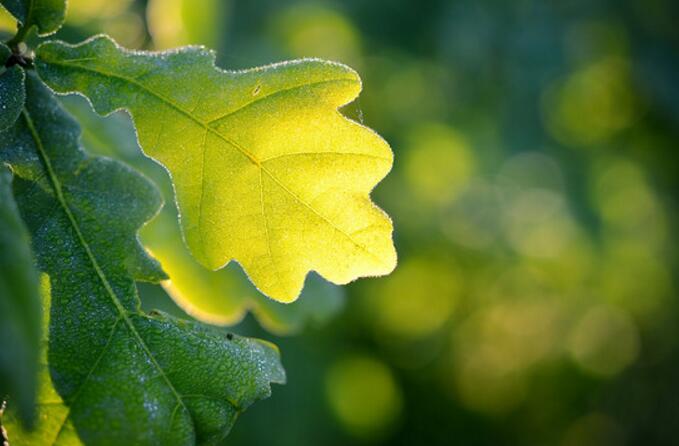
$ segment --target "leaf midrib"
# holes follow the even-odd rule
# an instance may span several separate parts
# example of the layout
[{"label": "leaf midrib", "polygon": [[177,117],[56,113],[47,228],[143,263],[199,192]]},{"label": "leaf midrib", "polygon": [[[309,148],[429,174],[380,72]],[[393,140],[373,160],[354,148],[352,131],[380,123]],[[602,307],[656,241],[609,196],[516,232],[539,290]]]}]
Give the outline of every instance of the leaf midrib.
[{"label": "leaf midrib", "polygon": [[[27,109],[24,107],[23,114],[31,135],[37,146],[40,158],[43,162],[56,196],[57,200],[67,216],[69,222],[76,234],[92,265],[96,272],[99,279],[119,314],[120,319],[124,321],[128,328],[160,374],[181,406],[188,411],[180,395],[175,388],[135,327],[111,286],[85,238],[64,196],[61,184],[53,168],[45,149],[40,136]],[[82,385],[99,365],[101,361],[97,360],[92,367]],[[73,405],[73,401],[69,401],[69,405]],[[118,325],[116,320],[114,328]],[[115,329],[111,334],[114,335]]]},{"label": "leaf midrib", "polygon": [[[356,246],[384,266],[389,266],[387,262],[379,256],[375,254],[364,245],[355,240],[350,234],[340,228],[302,199],[285,185],[257,159],[254,155],[241,145],[211,126],[211,122],[205,122],[175,103],[170,99],[132,78],[77,64],[70,64],[63,61],[50,60],[46,63],[69,68],[74,68],[127,82],[146,92],[190,119],[199,125],[239,151],[255,165],[263,171],[288,194],[335,230],[342,234]],[[354,79],[344,78],[338,78],[318,82],[298,85],[294,87],[279,90],[275,93],[257,99],[261,100],[276,94],[315,84],[343,81],[350,81]],[[231,113],[227,116],[240,110],[240,109]],[[252,102],[245,105],[250,105]]]}]

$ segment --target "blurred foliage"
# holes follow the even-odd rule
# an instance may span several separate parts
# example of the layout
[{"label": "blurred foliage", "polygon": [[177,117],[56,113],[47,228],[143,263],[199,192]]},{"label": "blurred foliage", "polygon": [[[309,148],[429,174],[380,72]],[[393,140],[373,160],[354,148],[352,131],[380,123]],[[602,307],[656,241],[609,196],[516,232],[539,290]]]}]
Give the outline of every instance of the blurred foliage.
[{"label": "blurred foliage", "polygon": [[[227,442],[234,445],[276,444],[297,446],[362,444],[575,445],[674,444],[678,433],[679,307],[677,300],[677,201],[676,148],[679,141],[679,33],[676,26],[679,8],[674,0],[572,0],[561,2],[472,0],[392,1],[201,1],[206,9],[187,7],[193,1],[99,2],[107,6],[81,10],[61,36],[75,42],[85,27],[105,31],[131,47],[148,48],[197,43],[218,47],[220,66],[237,69],[295,57],[325,57],[357,67],[365,82],[361,98],[342,111],[379,131],[393,145],[396,171],[375,190],[375,200],[394,217],[400,264],[392,276],[351,284],[345,310],[324,328],[314,327],[294,338],[279,340],[290,383],[243,416]],[[139,153],[133,137],[111,152],[135,160]],[[158,288],[143,287],[146,301],[167,305],[168,300]],[[248,317],[235,330],[266,337]],[[71,11],[93,2],[70,0]],[[124,118],[114,115],[106,125],[116,134],[114,121]],[[89,147],[103,146],[85,132]]]},{"label": "blurred foliage", "polygon": [[190,44],[201,44],[218,50],[220,34],[225,24],[224,14],[229,2],[222,0],[149,0],[147,8],[147,22],[153,37],[154,46],[159,49],[165,49]]},{"label": "blurred foliage", "polygon": [[[388,367],[368,356],[353,355],[339,360],[329,369],[326,378],[326,391],[329,403],[339,422],[349,431],[359,437],[370,438],[378,435],[394,421],[401,408],[401,396]],[[371,403],[365,405],[366,400]]]}]

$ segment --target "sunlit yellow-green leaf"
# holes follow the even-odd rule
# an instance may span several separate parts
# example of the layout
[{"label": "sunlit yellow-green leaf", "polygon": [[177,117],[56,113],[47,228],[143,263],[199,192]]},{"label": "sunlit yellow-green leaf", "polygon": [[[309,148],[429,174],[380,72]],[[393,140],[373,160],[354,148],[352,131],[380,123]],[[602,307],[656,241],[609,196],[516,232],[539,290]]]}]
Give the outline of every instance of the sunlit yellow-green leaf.
[{"label": "sunlit yellow-green leaf", "polygon": [[125,51],[104,35],[74,46],[51,41],[38,48],[36,66],[43,80],[59,93],[79,92],[87,96],[102,115],[123,107],[131,111],[143,150],[167,167],[173,177],[185,240],[198,261],[210,269],[219,269],[235,258],[263,293],[280,301],[292,301],[299,295],[307,273],[313,269],[332,282],[342,284],[363,276],[388,274],[396,265],[396,255],[391,238],[392,224],[388,217],[370,201],[370,191],[390,170],[393,157],[388,144],[374,132],[342,116],[336,109],[356,98],[362,87],[357,73],[344,65],[316,60],[302,60],[237,72],[222,71],[214,67],[214,54],[196,46],[163,53]]},{"label": "sunlit yellow-green leaf", "polygon": [[166,210],[141,231],[142,242],[162,264],[171,279],[163,282],[163,287],[180,307],[197,319],[217,325],[233,325],[241,321],[248,311],[253,313],[261,325],[269,331],[281,335],[288,335],[298,333],[307,326],[321,324],[339,311],[343,305],[343,289],[323,280],[315,275],[310,275],[305,282],[305,287],[299,299],[290,305],[276,302],[256,291],[236,265],[231,265],[219,271],[210,271],[198,263],[190,254],[182,242],[176,217]]},{"label": "sunlit yellow-green leaf", "polygon": [[212,324],[228,326],[239,323],[247,313],[251,312],[265,329],[278,335],[289,335],[298,333],[304,329],[321,326],[342,309],[344,301],[344,288],[327,282],[315,274],[310,274],[305,281],[305,287],[297,301],[292,304],[284,304],[268,298],[257,291],[235,262],[218,271],[212,271],[205,268],[192,257],[182,240],[176,209],[171,203],[173,194],[172,184],[165,170],[144,156],[138,147],[134,128],[127,115],[118,113],[105,117],[98,116],[83,97],[73,96],[62,97],[61,103],[77,118],[83,129],[83,145],[98,154],[119,159],[130,164],[154,181],[165,197],[166,205],[162,212],[140,231],[141,241],[161,263],[172,280],[163,281],[162,286],[182,309],[196,318]]}]

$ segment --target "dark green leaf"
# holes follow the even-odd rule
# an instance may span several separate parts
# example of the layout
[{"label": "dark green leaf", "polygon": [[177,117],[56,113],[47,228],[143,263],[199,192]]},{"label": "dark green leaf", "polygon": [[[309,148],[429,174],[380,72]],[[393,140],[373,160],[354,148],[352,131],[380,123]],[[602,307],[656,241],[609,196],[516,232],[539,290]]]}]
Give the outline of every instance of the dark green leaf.
[{"label": "dark green leaf", "polygon": [[18,66],[14,66],[9,68],[4,67],[5,62],[11,54],[10,49],[0,42],[0,131],[7,129],[14,124],[20,113],[25,100],[25,89],[24,85],[25,79],[25,74],[22,68]]},{"label": "dark green leaf", "polygon": [[21,24],[24,27],[28,28],[34,25],[37,26],[39,35],[43,36],[51,34],[57,31],[62,25],[64,21],[66,12],[66,0],[0,0],[0,4],[6,8]]},{"label": "dark green leaf", "polygon": [[[261,341],[219,334],[199,325],[160,314],[141,313],[134,280],[157,281],[166,278],[157,263],[147,255],[137,240],[136,231],[157,212],[162,202],[157,191],[149,181],[117,161],[85,155],[77,145],[80,130],[39,80],[31,74],[27,80],[27,106],[14,127],[0,135],[0,158],[11,164],[16,175],[15,189],[18,205],[31,233],[40,269],[49,275],[51,291],[48,358],[52,384],[64,402],[40,399],[41,418],[47,419],[50,430],[40,429],[38,437],[24,437],[24,444],[44,444],[57,438],[56,444],[71,444],[75,434],[87,445],[149,444],[178,445],[213,443],[224,436],[239,413],[256,400],[270,395],[270,382],[285,381],[276,347]],[[8,425],[10,440],[20,445],[21,433]]]},{"label": "dark green leaf", "polygon": [[0,163],[0,401],[4,397],[8,396],[25,424],[31,424],[34,415],[38,354],[40,338],[41,318],[40,301],[38,291],[38,275],[33,263],[28,233],[21,219],[11,191],[11,173]]}]

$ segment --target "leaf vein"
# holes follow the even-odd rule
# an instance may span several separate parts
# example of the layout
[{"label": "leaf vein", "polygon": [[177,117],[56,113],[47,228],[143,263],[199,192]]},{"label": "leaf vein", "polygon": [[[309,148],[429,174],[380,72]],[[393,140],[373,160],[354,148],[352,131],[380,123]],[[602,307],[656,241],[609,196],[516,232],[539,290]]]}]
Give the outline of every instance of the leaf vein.
[{"label": "leaf vein", "polygon": [[330,79],[319,81],[303,83],[292,87],[276,90],[277,91],[259,97],[253,100],[241,105],[234,110],[212,119],[206,124],[211,125],[246,109],[261,101],[278,95],[308,87],[345,81],[352,81],[355,79],[349,78],[336,78],[334,79]]},{"label": "leaf vein", "polygon": [[136,328],[128,316],[127,312],[120,302],[99,264],[83,234],[77,221],[64,196],[60,182],[53,168],[50,160],[47,154],[39,134],[28,111],[24,109],[23,114],[30,132],[36,144],[37,148],[55,192],[58,201],[62,207],[80,243],[85,251],[103,286],[121,317],[139,344],[154,366],[163,376],[166,384],[180,404],[184,404],[179,394],[167,377],[150,350],[138,332]]},{"label": "leaf vein", "polygon": [[199,202],[198,225],[198,232],[200,236],[201,244],[201,249],[205,255],[205,242],[203,234],[203,212],[205,196],[205,161],[207,149],[207,141],[208,129],[206,128],[203,138],[202,145],[201,177],[201,192]]},{"label": "leaf vein", "polygon": [[301,156],[309,156],[313,155],[328,156],[349,156],[364,157],[388,162],[391,161],[387,158],[369,154],[364,153],[352,152],[296,152],[294,153],[287,153],[274,156],[260,161],[262,164],[280,159],[281,158]]},{"label": "leaf vein", "polygon": [[[122,318],[118,318],[114,323],[105,345],[90,369],[87,375],[80,385],[73,398],[68,403],[64,402],[59,403],[67,407],[67,411],[66,415],[60,424],[60,426],[56,436],[52,444],[55,445],[68,420],[70,417],[71,407],[77,400],[80,395],[82,390],[85,386],[97,368],[100,362],[108,350],[109,347],[114,336],[119,322]],[[41,404],[39,405],[43,406],[46,404]]]},{"label": "leaf vein", "polygon": [[[265,210],[264,197],[264,190],[262,173],[262,169],[260,169],[259,172],[260,199],[261,211],[261,215],[263,219],[266,240],[267,246],[268,255],[273,266],[274,270],[278,271],[277,263],[272,254],[270,236],[268,226],[268,220],[267,215]],[[278,274],[275,276],[278,277]]]}]

